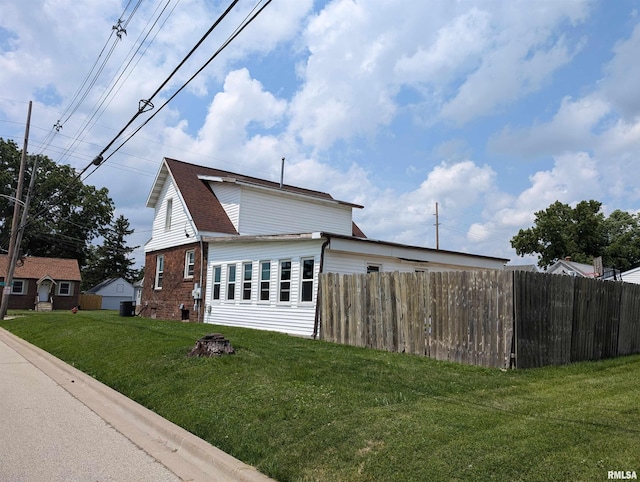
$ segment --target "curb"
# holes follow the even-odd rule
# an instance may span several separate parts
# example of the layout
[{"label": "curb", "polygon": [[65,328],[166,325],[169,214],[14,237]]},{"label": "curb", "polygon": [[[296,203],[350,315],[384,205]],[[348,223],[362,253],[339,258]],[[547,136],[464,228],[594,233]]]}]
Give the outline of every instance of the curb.
[{"label": "curb", "polygon": [[16,351],[117,430],[183,480],[188,481],[216,481],[260,482],[272,480],[253,467],[242,462],[175,424],[163,418],[157,414],[45,351],[0,328],[0,340]]}]

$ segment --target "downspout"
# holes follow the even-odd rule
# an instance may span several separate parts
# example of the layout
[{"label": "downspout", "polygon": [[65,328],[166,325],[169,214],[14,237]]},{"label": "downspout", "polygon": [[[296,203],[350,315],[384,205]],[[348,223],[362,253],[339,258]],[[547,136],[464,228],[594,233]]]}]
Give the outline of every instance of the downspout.
[{"label": "downspout", "polygon": [[205,291],[203,285],[204,256],[202,235],[200,233],[199,237],[200,251],[200,274],[199,278],[200,294],[200,298],[201,299],[197,300],[198,306],[197,322],[200,323],[201,321],[201,311],[203,311],[203,303],[202,303]]},{"label": "downspout", "polygon": [[324,265],[325,249],[329,244],[331,239],[329,235],[325,233],[321,233],[321,235],[326,236],[326,241],[322,245],[321,250],[320,263],[318,275],[318,283],[316,296],[315,317],[314,324],[313,339],[316,339],[318,335],[320,320],[320,297],[321,293],[320,286],[320,274],[323,273]]}]

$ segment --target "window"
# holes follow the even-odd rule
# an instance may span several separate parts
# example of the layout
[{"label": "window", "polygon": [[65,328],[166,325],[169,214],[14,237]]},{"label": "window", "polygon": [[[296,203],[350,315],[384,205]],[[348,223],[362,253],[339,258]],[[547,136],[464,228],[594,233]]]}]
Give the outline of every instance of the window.
[{"label": "window", "polygon": [[219,300],[220,298],[221,274],[221,266],[214,266],[213,269],[213,299],[215,300]]},{"label": "window", "polygon": [[188,250],[185,255],[185,259],[184,278],[193,278],[194,274],[195,260],[195,250]]},{"label": "window", "polygon": [[313,298],[314,259],[312,257],[308,259],[302,259],[302,274],[301,297],[301,302],[311,302]]},{"label": "window", "polygon": [[71,291],[71,282],[66,282],[62,281],[64,282],[59,282],[58,287],[58,295],[63,296],[69,296],[72,294]]},{"label": "window", "polygon": [[252,282],[252,263],[248,262],[243,264],[243,285],[242,300],[251,300]]},{"label": "window", "polygon": [[172,219],[172,215],[173,199],[169,198],[166,203],[165,224],[165,230],[168,231],[171,229]]},{"label": "window", "polygon": [[380,266],[378,265],[369,264],[368,266],[367,264],[367,274],[372,273],[376,273],[380,271]]},{"label": "window", "polygon": [[26,294],[26,289],[27,285],[24,280],[18,280],[14,279],[13,282],[11,290],[11,294],[22,295],[22,294]]},{"label": "window", "polygon": [[156,259],[156,268],[155,285],[155,289],[161,289],[162,287],[163,276],[164,266],[164,255],[158,255]]},{"label": "window", "polygon": [[270,301],[270,283],[271,265],[270,261],[262,261],[260,264],[260,292],[259,299],[262,301]]},{"label": "window", "polygon": [[290,301],[291,281],[291,261],[287,260],[288,261],[280,261],[280,267],[279,290],[279,301],[284,302]]},{"label": "window", "polygon": [[236,265],[230,265],[228,266],[227,289],[227,300],[235,300],[235,294],[236,272]]}]

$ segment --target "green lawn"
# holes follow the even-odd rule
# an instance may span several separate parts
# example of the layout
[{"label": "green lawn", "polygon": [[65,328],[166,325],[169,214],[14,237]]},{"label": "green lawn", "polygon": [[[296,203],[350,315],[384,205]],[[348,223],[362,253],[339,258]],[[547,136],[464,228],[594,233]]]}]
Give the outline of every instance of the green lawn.
[{"label": "green lawn", "polygon": [[[433,361],[427,358],[349,347],[266,332],[217,326],[119,317],[116,312],[31,313],[0,322],[1,326],[66,361],[277,480],[362,481],[383,481],[497,480],[501,481],[606,480],[608,470],[640,470],[640,356],[560,367],[508,372]],[[217,358],[190,358],[185,356],[201,335],[214,332],[224,333],[238,354]]]}]

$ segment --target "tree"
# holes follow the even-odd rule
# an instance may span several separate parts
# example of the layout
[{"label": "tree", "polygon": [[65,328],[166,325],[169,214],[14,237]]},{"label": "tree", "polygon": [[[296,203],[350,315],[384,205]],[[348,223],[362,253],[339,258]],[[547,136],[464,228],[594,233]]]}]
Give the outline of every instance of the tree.
[{"label": "tree", "polygon": [[[39,156],[39,165],[34,192],[31,199],[28,222],[25,228],[21,245],[21,253],[25,255],[68,258],[77,259],[82,268],[85,264],[90,248],[91,241],[104,233],[104,227],[110,224],[113,216],[114,204],[106,188],[97,189],[93,186],[86,185],[76,178],[76,171],[70,166],[57,164],[45,156]],[[15,196],[21,153],[17,145],[12,141],[5,141],[0,137],[0,194],[11,197]],[[0,245],[5,251],[10,237],[11,221],[13,214],[12,201],[0,195]],[[29,156],[25,173],[25,187],[31,177],[34,156]]]},{"label": "tree", "polygon": [[538,267],[547,268],[558,260],[570,256],[573,261],[590,264],[595,257],[602,256],[604,266],[618,269],[623,271],[640,264],[640,217],[617,209],[607,219],[601,211],[602,203],[591,200],[578,203],[575,208],[557,201],[549,206],[546,210],[536,212],[534,226],[527,229],[522,229],[511,240],[511,244],[519,256],[530,254],[538,254]]},{"label": "tree", "polygon": [[605,220],[605,228],[608,238],[608,243],[603,258],[606,262],[606,266],[613,267],[622,271],[625,271],[640,265],[640,213],[634,215],[624,211],[616,210]]},{"label": "tree", "polygon": [[136,281],[140,276],[140,270],[132,269],[135,262],[129,259],[128,255],[132,253],[137,247],[127,247],[125,238],[134,232],[130,227],[129,221],[124,216],[120,215],[109,227],[104,234],[103,245],[91,247],[87,266],[82,272],[82,289],[88,289],[109,278],[121,277],[130,282]]}]

